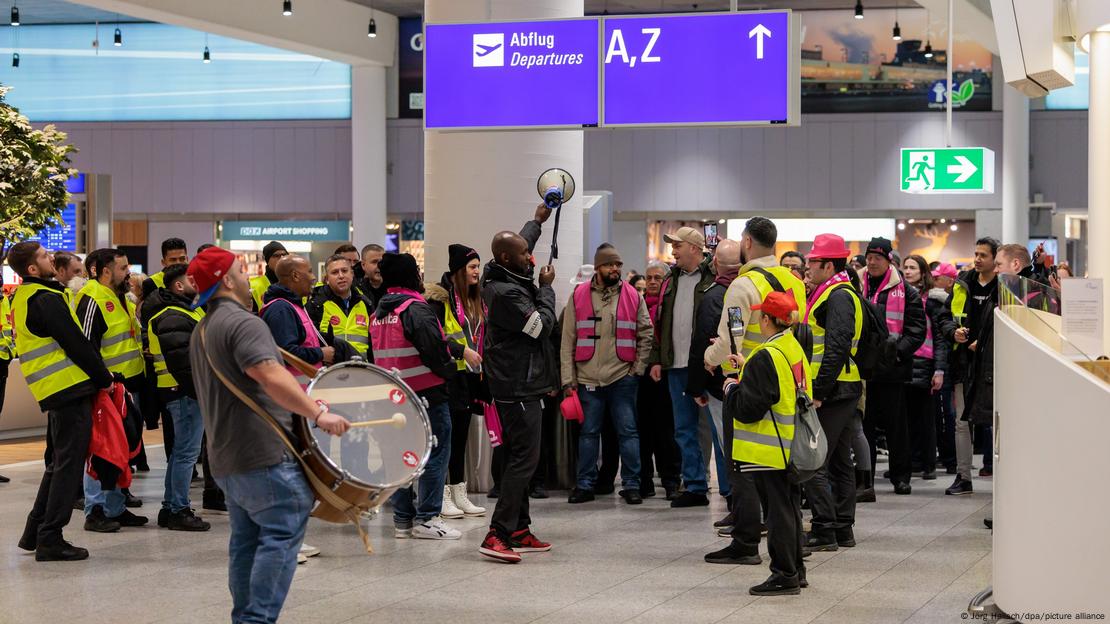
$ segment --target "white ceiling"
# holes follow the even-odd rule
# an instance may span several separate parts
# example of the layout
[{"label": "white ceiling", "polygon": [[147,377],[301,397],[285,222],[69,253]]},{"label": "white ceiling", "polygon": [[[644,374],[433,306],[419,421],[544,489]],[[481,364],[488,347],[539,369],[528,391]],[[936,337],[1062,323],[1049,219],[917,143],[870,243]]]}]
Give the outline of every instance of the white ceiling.
[{"label": "white ceiling", "polygon": [[107,12],[77,4],[70,3],[63,0],[14,0],[0,0],[0,25],[7,25],[12,4],[19,7],[21,24],[80,24],[98,22],[129,22],[140,21],[125,15]]}]

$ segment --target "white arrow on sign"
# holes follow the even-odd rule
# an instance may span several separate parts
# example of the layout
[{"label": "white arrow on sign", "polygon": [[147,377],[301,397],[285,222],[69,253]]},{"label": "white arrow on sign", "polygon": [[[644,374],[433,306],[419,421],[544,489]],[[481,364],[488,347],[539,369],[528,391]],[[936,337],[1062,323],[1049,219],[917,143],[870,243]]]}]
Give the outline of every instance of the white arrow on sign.
[{"label": "white arrow on sign", "polygon": [[948,165],[947,170],[948,174],[959,174],[954,183],[963,183],[979,170],[972,162],[962,155],[958,155],[955,157],[960,164],[955,165]]},{"label": "white arrow on sign", "polygon": [[762,24],[757,24],[749,33],[749,39],[753,37],[757,37],[756,59],[763,59],[764,55],[763,51],[764,37],[771,37],[772,35],[771,31]]}]

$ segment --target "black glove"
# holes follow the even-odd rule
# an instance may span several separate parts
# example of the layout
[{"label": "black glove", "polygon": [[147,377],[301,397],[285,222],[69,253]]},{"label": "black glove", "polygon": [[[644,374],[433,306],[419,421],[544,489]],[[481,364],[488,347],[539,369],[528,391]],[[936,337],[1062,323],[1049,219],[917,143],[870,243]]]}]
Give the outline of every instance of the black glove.
[{"label": "black glove", "polygon": [[117,372],[113,372],[112,375],[113,382],[122,384],[125,383],[125,377],[121,373]]}]

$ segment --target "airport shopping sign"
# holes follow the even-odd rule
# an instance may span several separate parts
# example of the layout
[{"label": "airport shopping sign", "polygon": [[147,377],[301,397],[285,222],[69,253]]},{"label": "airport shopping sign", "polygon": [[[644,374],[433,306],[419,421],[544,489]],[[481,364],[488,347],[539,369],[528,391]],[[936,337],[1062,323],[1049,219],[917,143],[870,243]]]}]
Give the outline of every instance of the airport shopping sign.
[{"label": "airport shopping sign", "polygon": [[917,194],[994,194],[994,152],[988,148],[972,147],[968,148],[901,148],[901,192]]},{"label": "airport shopping sign", "polygon": [[601,125],[798,124],[800,108],[800,48],[797,28],[790,11],[574,19],[527,22],[491,22],[475,24],[428,24],[425,28],[425,125],[432,129],[591,127]]}]

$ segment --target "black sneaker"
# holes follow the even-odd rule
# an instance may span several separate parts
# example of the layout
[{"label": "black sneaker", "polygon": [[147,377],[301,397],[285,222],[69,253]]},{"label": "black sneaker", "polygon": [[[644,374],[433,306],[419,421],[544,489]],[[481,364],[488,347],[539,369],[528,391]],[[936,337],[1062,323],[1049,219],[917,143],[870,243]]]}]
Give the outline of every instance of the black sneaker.
[{"label": "black sneaker", "polygon": [[588,502],[595,500],[595,496],[593,491],[578,488],[574,488],[568,498],[568,503],[573,504],[578,504]]},{"label": "black sneaker", "polygon": [[911,485],[907,482],[902,482],[894,483],[894,493],[897,495],[909,495],[912,493],[912,489]]},{"label": "black sneaker", "polygon": [[874,503],[877,501],[875,489],[872,486],[871,488],[857,489],[856,494],[856,503]]},{"label": "black sneaker", "polygon": [[725,517],[718,521],[714,522],[713,527],[720,529],[731,529],[735,524],[736,518],[734,512],[729,512]]},{"label": "black sneaker", "polygon": [[61,543],[53,545],[39,545],[36,550],[35,559],[40,562],[53,561],[75,561],[87,559],[90,556],[88,550],[73,545],[63,540]]},{"label": "black sneaker", "polygon": [[3,475],[0,475],[0,483],[6,483],[10,482],[10,478],[7,477]]},{"label": "black sneaker", "polygon": [[801,590],[800,579],[797,574],[792,578],[782,576],[777,574],[774,574],[763,583],[750,588],[749,593],[755,596],[768,596],[799,595]]},{"label": "black sneaker", "polygon": [[226,501],[222,495],[204,495],[202,498],[202,509],[205,511],[224,514],[227,514],[227,508]]},{"label": "black sneaker", "polygon": [[665,500],[672,501],[676,499],[679,495],[677,487],[664,485],[665,495]]},{"label": "black sneaker", "polygon": [[616,490],[615,486],[613,482],[605,483],[604,482],[595,485],[593,492],[598,495],[608,495],[614,493]]},{"label": "black sneaker", "polygon": [[487,499],[495,499],[499,498],[499,488],[497,485],[493,485],[487,494]]},{"label": "black sneaker", "polygon": [[83,511],[85,506],[85,502],[83,497],[75,499],[73,505],[73,509],[76,510]]},{"label": "black sneaker", "polygon": [[852,527],[846,527],[848,528],[837,529],[835,533],[836,535],[836,541],[839,548],[851,548],[856,546],[856,542],[854,538],[854,533]]},{"label": "black sneaker", "polygon": [[834,552],[838,550],[839,546],[835,534],[819,534],[811,532],[806,535],[806,540],[805,547],[812,552]]},{"label": "black sneaker", "polygon": [[39,524],[28,518],[25,525],[25,528],[17,545],[21,549],[27,551],[34,552],[37,547],[37,535]]},{"label": "black sneaker", "polygon": [[971,480],[963,479],[961,475],[957,475],[956,479],[950,487],[946,489],[945,494],[948,495],[969,495],[973,493],[973,488]]},{"label": "black sneaker", "polygon": [[637,488],[630,490],[621,490],[620,495],[628,505],[637,505],[642,504],[643,500]]},{"label": "black sneaker", "polygon": [[984,518],[983,522],[985,527],[993,531],[993,518]]},{"label": "black sneaker", "polygon": [[745,552],[732,542],[728,546],[720,550],[705,555],[704,559],[707,563],[720,564],[743,565],[760,565],[762,560],[758,553],[753,554]]},{"label": "black sneaker", "polygon": [[144,516],[139,516],[125,509],[120,515],[110,519],[119,523],[121,527],[136,527],[146,525],[150,520]]},{"label": "black sneaker", "polygon": [[924,480],[936,480],[937,474],[935,470],[931,471],[922,473],[921,478]]},{"label": "black sneaker", "polygon": [[172,530],[179,531],[200,532],[207,531],[212,527],[209,523],[196,516],[191,509],[185,509],[179,512],[173,513],[169,516],[167,529]]},{"label": "black sneaker", "polygon": [[116,532],[120,530],[121,524],[115,520],[109,519],[105,516],[102,506],[97,505],[93,507],[84,524],[84,530],[92,532],[108,533],[112,532]]},{"label": "black sneaker", "polygon": [[945,469],[946,473],[950,475],[955,475],[959,472],[956,466],[946,466]]},{"label": "black sneaker", "polygon": [[642,498],[647,498],[654,497],[656,494],[654,483],[641,484],[639,492]]},{"label": "black sneaker", "polygon": [[709,506],[708,496],[704,493],[694,493],[687,491],[680,494],[673,499],[670,505],[673,508],[681,508],[703,506]]},{"label": "black sneaker", "polygon": [[172,513],[168,508],[161,508],[158,513],[157,518],[157,527],[164,528],[168,527],[169,519]]},{"label": "black sneaker", "polygon": [[535,499],[545,499],[550,498],[546,490],[543,486],[538,485],[531,488],[529,493],[529,497]]},{"label": "black sneaker", "polygon": [[125,488],[126,489],[121,490],[125,497],[125,507],[130,508],[137,508],[142,506],[143,501],[137,497],[133,496],[129,490]]}]

